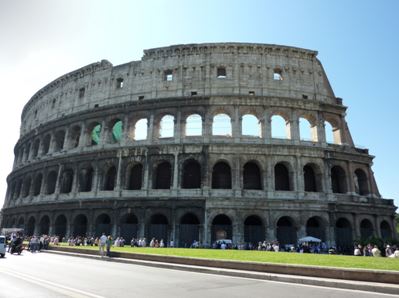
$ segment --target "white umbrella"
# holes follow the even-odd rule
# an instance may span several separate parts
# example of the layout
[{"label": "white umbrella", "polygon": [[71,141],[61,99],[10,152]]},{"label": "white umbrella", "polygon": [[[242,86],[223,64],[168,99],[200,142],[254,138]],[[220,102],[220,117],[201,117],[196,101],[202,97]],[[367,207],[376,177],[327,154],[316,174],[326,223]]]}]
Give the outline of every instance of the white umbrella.
[{"label": "white umbrella", "polygon": [[297,241],[301,243],[306,242],[321,242],[321,240],[317,238],[311,236],[308,236],[301,238]]}]

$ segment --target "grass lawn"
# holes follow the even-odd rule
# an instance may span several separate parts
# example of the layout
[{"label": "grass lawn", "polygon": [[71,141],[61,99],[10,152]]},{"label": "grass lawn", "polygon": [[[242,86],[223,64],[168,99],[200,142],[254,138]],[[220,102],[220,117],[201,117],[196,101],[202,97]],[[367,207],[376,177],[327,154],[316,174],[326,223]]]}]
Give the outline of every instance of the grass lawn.
[{"label": "grass lawn", "polygon": [[[257,251],[237,250],[201,249],[167,248],[131,248],[129,245],[124,247],[112,247],[111,251],[120,252],[125,252],[162,255],[184,257],[213,259],[224,260],[243,261],[273,263],[318,266],[367,269],[390,270],[399,271],[399,259],[380,257],[381,258],[371,257],[360,257],[336,255],[314,254],[304,254],[294,253]],[[77,249],[82,248],[87,249],[98,250],[98,247],[92,246],[76,247],[65,244],[61,244],[62,247],[73,249]]]}]

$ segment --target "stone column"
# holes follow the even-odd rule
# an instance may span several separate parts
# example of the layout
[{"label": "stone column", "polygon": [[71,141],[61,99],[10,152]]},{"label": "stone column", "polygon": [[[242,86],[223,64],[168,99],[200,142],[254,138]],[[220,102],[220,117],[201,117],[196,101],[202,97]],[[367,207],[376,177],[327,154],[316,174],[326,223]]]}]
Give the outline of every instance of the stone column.
[{"label": "stone column", "polygon": [[150,144],[152,144],[154,140],[154,115],[152,112],[151,114],[148,121],[147,126],[148,127],[147,134],[147,138]]},{"label": "stone column", "polygon": [[271,142],[272,137],[271,132],[271,117],[270,112],[269,110],[265,110],[264,115],[264,125],[262,129],[262,136],[264,139],[264,143],[266,144],[270,144]]},{"label": "stone column", "polygon": [[100,138],[99,145],[103,145],[107,143],[108,141],[109,129],[108,124],[104,119],[101,124],[101,133]]},{"label": "stone column", "polygon": [[242,119],[239,114],[239,111],[238,106],[234,106],[234,111],[232,127],[232,136],[234,140],[234,142],[240,142],[241,132],[241,125]]},{"label": "stone column", "polygon": [[174,123],[175,123],[174,128],[174,135],[175,141],[176,143],[180,143],[181,139],[181,126],[182,128],[181,121],[181,112],[179,109],[176,114],[176,117]]},{"label": "stone column", "polygon": [[87,128],[85,122],[81,122],[81,127],[79,140],[78,147],[81,148],[86,147],[88,142],[86,138],[86,136],[89,134],[86,132]]},{"label": "stone column", "polygon": [[324,119],[321,114],[320,111],[317,115],[317,131],[318,143],[320,143],[324,148],[327,144],[326,141],[325,126]]},{"label": "stone column", "polygon": [[299,119],[294,111],[293,113],[292,111],[290,119],[288,120],[289,122],[289,129],[288,134],[289,132],[288,138],[292,140],[294,143],[299,144],[300,140],[299,121]]},{"label": "stone column", "polygon": [[178,188],[179,173],[178,160],[178,152],[175,152],[174,155],[173,175],[173,184],[172,188],[175,190],[179,189]]},{"label": "stone column", "polygon": [[353,166],[351,162],[349,161],[346,162],[346,166],[347,178],[346,177],[347,185],[347,193],[354,194],[356,194],[355,187],[354,179],[353,174],[354,176]]},{"label": "stone column", "polygon": [[54,192],[57,197],[60,193],[60,190],[63,176],[62,178],[62,176],[64,168],[64,165],[60,164],[58,168],[58,170],[57,179],[55,187],[55,192]]},{"label": "stone column", "polygon": [[117,191],[121,191],[121,187],[122,165],[122,150],[118,150],[117,157],[118,155],[118,165],[117,170],[116,185],[115,190]]}]

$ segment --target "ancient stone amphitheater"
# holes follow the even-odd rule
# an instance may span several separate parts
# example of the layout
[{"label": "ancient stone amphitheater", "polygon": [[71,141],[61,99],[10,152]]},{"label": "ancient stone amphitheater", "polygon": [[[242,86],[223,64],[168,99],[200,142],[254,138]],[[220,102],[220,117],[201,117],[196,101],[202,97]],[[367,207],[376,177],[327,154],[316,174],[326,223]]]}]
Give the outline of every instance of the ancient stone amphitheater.
[{"label": "ancient stone amphitheater", "polygon": [[348,249],[354,240],[371,237],[394,238],[394,201],[381,198],[371,169],[373,157],[365,149],[354,146],[345,117],[346,109],[341,100],[335,96],[315,51],[278,45],[234,43],[180,45],[145,50],[142,60],[114,66],[106,60],[86,66],[64,75],[45,86],[32,97],[23,109],[20,138],[15,147],[14,167],[7,180],[8,186],[3,212],[2,227],[23,227],[26,234],[97,235],[103,232],[127,238],[140,237],[164,239],[168,244],[172,239],[177,246],[189,246],[195,239],[207,245],[222,237],[238,243],[278,240],[282,244],[295,244],[299,238],[309,235],[320,238],[329,244]]}]

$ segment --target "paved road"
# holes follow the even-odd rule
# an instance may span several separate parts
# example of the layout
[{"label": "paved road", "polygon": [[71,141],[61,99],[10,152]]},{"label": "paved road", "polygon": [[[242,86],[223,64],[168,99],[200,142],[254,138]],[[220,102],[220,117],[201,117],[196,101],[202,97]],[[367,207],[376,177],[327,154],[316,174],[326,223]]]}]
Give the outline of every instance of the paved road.
[{"label": "paved road", "polygon": [[96,298],[109,297],[138,297],[142,298],[153,297],[159,298],[168,297],[210,298],[253,297],[279,297],[284,298],[297,297],[321,297],[325,298],[360,297],[364,298],[397,297],[388,295],[319,287],[299,285],[216,275],[157,268],[74,257],[41,253],[34,253],[24,252],[21,256],[7,254],[5,259],[0,259],[0,297],[14,298],[25,297],[33,298],[52,297],[92,297]]}]

